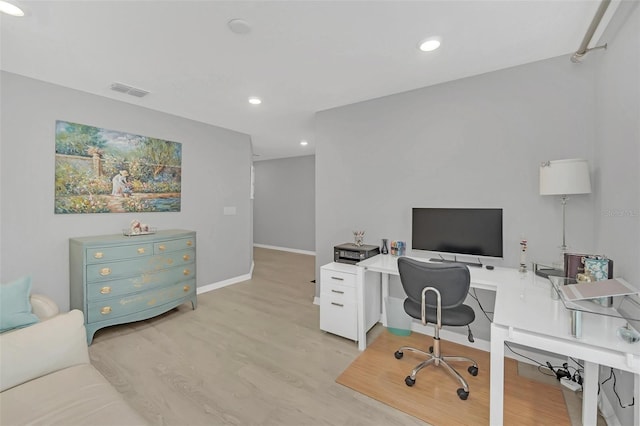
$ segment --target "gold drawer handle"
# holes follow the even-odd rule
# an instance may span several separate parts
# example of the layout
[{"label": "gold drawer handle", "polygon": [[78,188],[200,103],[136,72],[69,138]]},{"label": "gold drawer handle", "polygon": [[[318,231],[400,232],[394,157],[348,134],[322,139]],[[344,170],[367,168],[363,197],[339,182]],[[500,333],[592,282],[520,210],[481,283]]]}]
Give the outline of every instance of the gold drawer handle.
[{"label": "gold drawer handle", "polygon": [[190,275],[190,270],[188,269],[184,269],[183,271],[183,275],[187,276]]},{"label": "gold drawer handle", "polygon": [[183,257],[183,260],[186,261],[190,260],[190,256],[187,254],[186,253]]},{"label": "gold drawer handle", "polygon": [[192,241],[190,240],[189,239],[186,243],[187,246],[190,247],[193,245]]},{"label": "gold drawer handle", "polygon": [[341,291],[333,289],[332,288],[331,292],[340,294],[344,294],[344,291]]},{"label": "gold drawer handle", "polygon": [[103,294],[109,294],[111,291],[111,287],[109,286],[105,286],[101,288],[100,293]]},{"label": "gold drawer handle", "polygon": [[143,254],[145,253],[145,249],[143,248],[138,248],[137,250],[138,254]]},{"label": "gold drawer handle", "polygon": [[99,259],[103,258],[104,254],[101,252],[95,252],[94,254],[94,258]]},{"label": "gold drawer handle", "polygon": [[166,250],[166,246],[164,245],[159,245],[159,250],[163,251]]},{"label": "gold drawer handle", "polygon": [[105,306],[107,307],[103,307],[100,312],[101,312],[102,315],[106,315],[110,313],[111,313],[112,309],[110,306]]},{"label": "gold drawer handle", "polygon": [[186,285],[183,287],[183,291],[185,292],[189,291],[190,287],[191,286]]},{"label": "gold drawer handle", "polygon": [[111,269],[109,268],[102,268],[100,271],[100,275],[103,276],[107,276],[111,274]]}]

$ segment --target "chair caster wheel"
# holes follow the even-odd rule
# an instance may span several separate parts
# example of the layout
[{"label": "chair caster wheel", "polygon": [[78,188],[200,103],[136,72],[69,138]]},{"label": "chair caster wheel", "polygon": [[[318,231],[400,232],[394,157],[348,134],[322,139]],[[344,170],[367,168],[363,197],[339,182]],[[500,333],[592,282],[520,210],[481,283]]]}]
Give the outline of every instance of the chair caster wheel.
[{"label": "chair caster wheel", "polygon": [[473,376],[477,376],[478,372],[478,367],[476,366],[471,366],[468,368],[468,372]]},{"label": "chair caster wheel", "polygon": [[403,358],[403,352],[399,351],[396,351],[394,354],[394,355],[396,359],[400,359]]},{"label": "chair caster wheel", "polygon": [[412,387],[415,383],[416,382],[415,379],[412,379],[411,376],[407,376],[405,379],[405,384],[410,387]]},{"label": "chair caster wheel", "polygon": [[468,398],[469,392],[465,391],[463,388],[459,388],[458,390],[457,388],[457,393],[459,397],[461,400],[465,400]]}]

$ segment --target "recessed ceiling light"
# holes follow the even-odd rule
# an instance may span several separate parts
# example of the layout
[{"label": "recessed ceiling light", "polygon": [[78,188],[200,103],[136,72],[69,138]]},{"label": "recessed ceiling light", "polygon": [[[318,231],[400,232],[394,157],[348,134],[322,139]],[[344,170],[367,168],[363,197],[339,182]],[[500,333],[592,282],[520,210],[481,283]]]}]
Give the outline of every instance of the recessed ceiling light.
[{"label": "recessed ceiling light", "polygon": [[436,38],[431,38],[423,41],[419,44],[419,49],[422,51],[426,52],[430,52],[435,50],[439,48],[441,44],[440,40]]},{"label": "recessed ceiling light", "polygon": [[13,16],[20,17],[24,16],[24,14],[23,10],[16,6],[12,4],[5,1],[0,1],[0,12]]},{"label": "recessed ceiling light", "polygon": [[257,97],[249,97],[248,102],[253,105],[258,105],[262,103],[261,99]]},{"label": "recessed ceiling light", "polygon": [[303,141],[300,141],[300,145],[303,146],[307,146],[308,144],[309,143],[305,140],[301,140]]}]

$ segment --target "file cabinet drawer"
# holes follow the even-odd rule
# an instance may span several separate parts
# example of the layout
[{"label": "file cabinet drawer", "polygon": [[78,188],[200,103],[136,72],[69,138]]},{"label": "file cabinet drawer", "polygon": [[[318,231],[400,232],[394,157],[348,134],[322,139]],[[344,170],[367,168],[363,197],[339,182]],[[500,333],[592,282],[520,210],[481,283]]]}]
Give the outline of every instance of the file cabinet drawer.
[{"label": "file cabinet drawer", "polygon": [[321,285],[337,284],[354,288],[355,290],[355,273],[347,273],[339,270],[324,268],[324,266],[321,270]]},{"label": "file cabinet drawer", "polygon": [[355,303],[356,299],[356,289],[353,287],[349,287],[342,285],[338,285],[331,282],[325,285],[324,281],[321,286],[321,298],[325,295],[329,297],[348,302]]},{"label": "file cabinet drawer", "polygon": [[326,294],[321,296],[320,317],[320,329],[352,340],[357,340],[357,311],[356,304],[335,299]]}]

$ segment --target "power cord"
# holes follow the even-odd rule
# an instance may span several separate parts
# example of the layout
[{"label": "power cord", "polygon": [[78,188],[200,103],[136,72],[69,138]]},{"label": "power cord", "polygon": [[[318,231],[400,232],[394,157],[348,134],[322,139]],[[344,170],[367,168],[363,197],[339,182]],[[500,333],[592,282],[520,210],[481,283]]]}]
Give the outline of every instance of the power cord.
[{"label": "power cord", "polygon": [[489,322],[493,322],[493,319],[488,316],[488,314],[493,314],[493,312],[491,311],[486,311],[483,307],[477,295],[475,287],[468,292],[468,293],[477,303],[482,312]]},{"label": "power cord", "polygon": [[612,389],[618,401],[621,408],[627,408],[635,405],[635,397],[632,397],[632,401],[630,404],[624,405],[623,404],[619,395],[616,388],[617,381],[614,370],[611,366],[610,369],[610,376],[601,383],[599,383],[598,388],[598,394],[600,391],[600,385],[604,385],[607,382],[613,378]]}]

